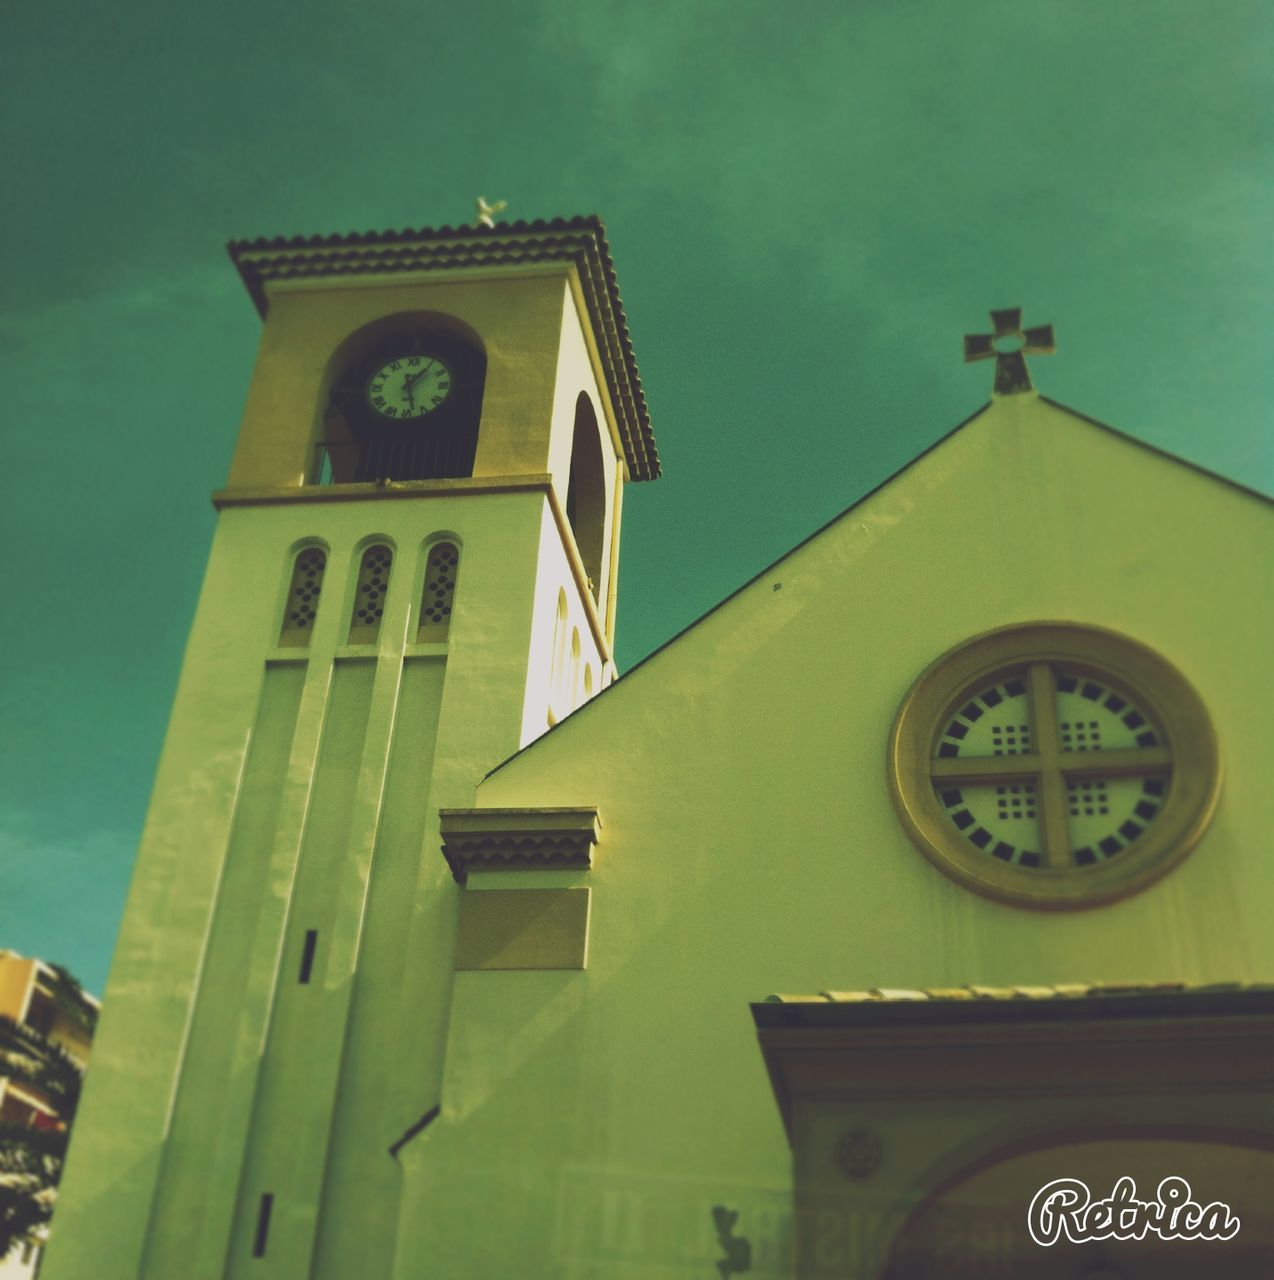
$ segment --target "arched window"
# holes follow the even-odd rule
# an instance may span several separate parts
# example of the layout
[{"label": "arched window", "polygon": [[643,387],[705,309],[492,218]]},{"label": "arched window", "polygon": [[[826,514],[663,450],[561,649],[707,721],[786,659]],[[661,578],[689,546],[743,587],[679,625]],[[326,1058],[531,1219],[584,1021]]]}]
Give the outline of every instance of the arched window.
[{"label": "arched window", "polygon": [[440,542],[431,547],[428,557],[422,595],[416,641],[422,643],[442,643],[447,639],[455,592],[458,568],[458,548],[450,542]]},{"label": "arched window", "polygon": [[562,693],[565,677],[568,637],[568,610],[565,590],[560,587],[557,601],[549,682],[550,722],[558,714],[563,702]]},{"label": "arched window", "polygon": [[606,504],[605,476],[598,423],[592,403],[586,392],[580,392],[576,403],[571,460],[565,509],[595,599],[600,588],[604,555]]},{"label": "arched window", "polygon": [[321,587],[326,564],[326,554],[321,547],[306,547],[296,555],[279,638],[279,646],[305,647],[309,644],[316,616]]},{"label": "arched window", "polygon": [[581,643],[578,629],[573,629],[571,637],[570,664],[565,700],[572,709],[579,703],[581,686]]},{"label": "arched window", "polygon": [[387,545],[379,544],[370,547],[364,552],[360,566],[348,639],[350,644],[371,644],[377,640],[381,624],[393,557],[391,549]]}]

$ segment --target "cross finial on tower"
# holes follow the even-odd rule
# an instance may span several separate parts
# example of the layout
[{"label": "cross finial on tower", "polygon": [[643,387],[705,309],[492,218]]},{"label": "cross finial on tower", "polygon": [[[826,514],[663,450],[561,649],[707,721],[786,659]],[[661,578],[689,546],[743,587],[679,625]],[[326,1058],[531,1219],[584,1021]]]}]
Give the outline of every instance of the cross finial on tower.
[{"label": "cross finial on tower", "polygon": [[507,209],[507,201],[501,200],[489,203],[481,195],[476,198],[476,216],[473,224],[474,228],[483,227],[494,228],[494,216]]},{"label": "cross finial on tower", "polygon": [[1052,324],[1021,329],[1021,308],[990,311],[994,333],[981,335],[964,335],[964,361],[969,362],[995,356],[996,372],[993,390],[996,395],[1008,395],[1032,390],[1032,384],[1024,356],[1031,354],[1051,354],[1055,349]]}]

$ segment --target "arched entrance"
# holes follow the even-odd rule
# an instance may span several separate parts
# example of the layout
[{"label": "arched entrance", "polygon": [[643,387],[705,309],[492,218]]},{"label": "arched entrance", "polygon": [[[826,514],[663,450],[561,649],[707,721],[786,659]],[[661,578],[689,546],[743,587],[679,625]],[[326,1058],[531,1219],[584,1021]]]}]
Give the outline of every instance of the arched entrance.
[{"label": "arched entrance", "polygon": [[[1137,1128],[1057,1134],[988,1155],[945,1181],[913,1213],[895,1237],[882,1280],[914,1280],[941,1275],[945,1280],[1008,1280],[1026,1276],[1046,1280],[1190,1280],[1200,1276],[1223,1276],[1230,1280],[1261,1280],[1274,1272],[1274,1216],[1267,1191],[1274,1185],[1274,1136],[1211,1129]],[[1043,1235],[1062,1232],[1052,1245],[1036,1244],[1028,1226],[1028,1212],[1038,1190],[1064,1177],[1086,1185],[1094,1202],[1109,1197],[1121,1178],[1132,1178],[1137,1200],[1154,1202],[1164,1178],[1184,1178],[1197,1205],[1221,1202],[1241,1223],[1232,1239],[1163,1239],[1150,1230],[1143,1239],[1069,1239],[1071,1224],[1078,1224],[1079,1235],[1103,1235],[1098,1216],[1072,1215],[1064,1227],[1056,1214],[1037,1211],[1035,1227]]]}]

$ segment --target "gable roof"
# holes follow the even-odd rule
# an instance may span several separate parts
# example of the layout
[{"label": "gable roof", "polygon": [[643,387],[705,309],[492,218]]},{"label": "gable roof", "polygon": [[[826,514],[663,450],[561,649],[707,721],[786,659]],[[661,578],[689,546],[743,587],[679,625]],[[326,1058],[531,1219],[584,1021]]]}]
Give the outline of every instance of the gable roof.
[{"label": "gable roof", "polygon": [[1031,393],[1027,395],[997,398],[983,405],[841,511],[819,526],[773,561],[768,563],[716,603],[647,654],[620,678],[555,725],[550,730],[494,766],[484,777],[490,777],[555,733],[559,732],[577,716],[596,703],[731,602],[768,576],[799,552],[855,512],[864,504],[902,479],[940,447],[1004,401],[1037,400],[1085,425],[1097,428],[1118,440],[1266,504],[1274,504],[1274,498],[1091,417],[1047,397]]},{"label": "gable roof", "polygon": [[1163,448],[1149,443],[1132,434],[1121,430],[1041,394],[1039,399],[1050,406],[1151,453],[1264,502],[1274,504],[1274,496],[1237,481]]}]

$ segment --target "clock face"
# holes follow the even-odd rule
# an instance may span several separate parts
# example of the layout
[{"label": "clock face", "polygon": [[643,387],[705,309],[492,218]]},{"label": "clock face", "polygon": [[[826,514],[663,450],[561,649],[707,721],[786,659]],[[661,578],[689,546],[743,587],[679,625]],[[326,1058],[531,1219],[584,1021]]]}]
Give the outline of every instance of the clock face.
[{"label": "clock face", "polygon": [[406,355],[384,363],[368,379],[366,393],[368,402],[377,413],[388,419],[402,421],[420,419],[439,407],[445,400],[451,388],[452,378],[450,370],[437,358],[425,355]]}]

